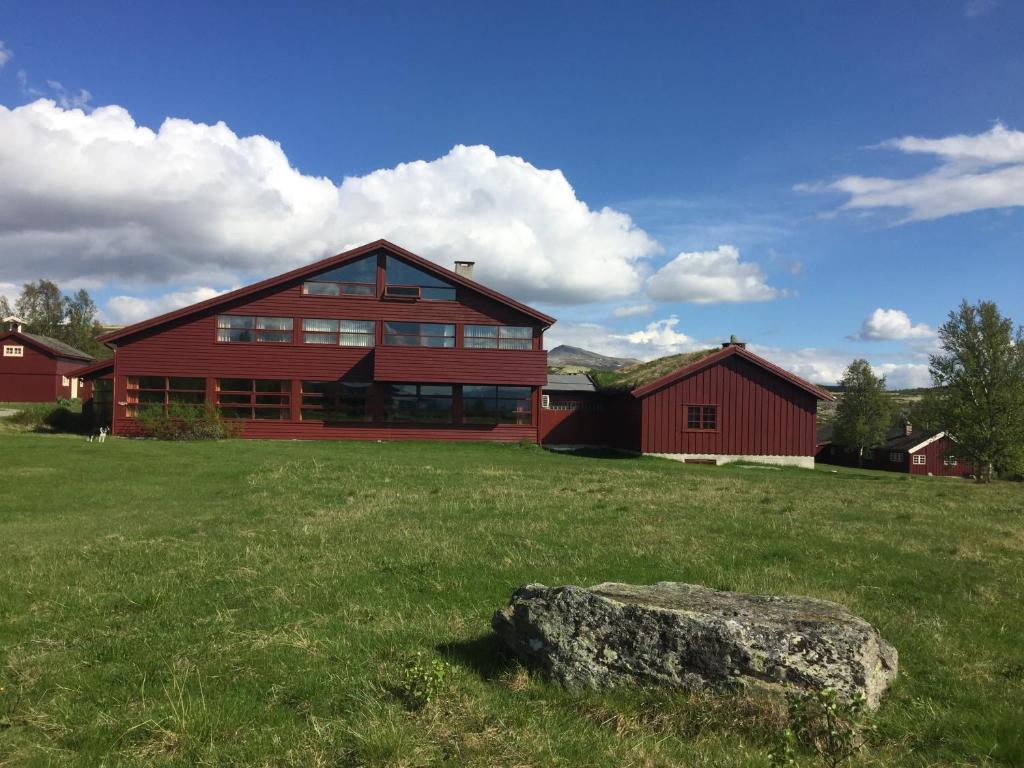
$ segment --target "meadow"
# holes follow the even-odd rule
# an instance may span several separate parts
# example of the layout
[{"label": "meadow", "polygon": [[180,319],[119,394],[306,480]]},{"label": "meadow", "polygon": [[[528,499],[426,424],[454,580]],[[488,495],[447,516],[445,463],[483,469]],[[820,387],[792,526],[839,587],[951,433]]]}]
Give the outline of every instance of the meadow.
[{"label": "meadow", "polygon": [[[723,589],[808,595],[838,601],[875,624],[900,652],[900,678],[879,711],[858,766],[1024,766],[1024,487],[851,470],[685,466],[660,459],[552,454],[535,446],[474,444],[232,441],[199,443],[111,440],[101,446],[73,436],[36,434],[8,428],[0,435],[0,766],[764,766],[784,717],[778,701],[753,697],[658,692],[565,692],[499,655],[488,622],[522,582],[565,583],[688,581]],[[417,654],[446,665],[440,692],[424,708],[411,708],[403,695],[403,668]]]}]

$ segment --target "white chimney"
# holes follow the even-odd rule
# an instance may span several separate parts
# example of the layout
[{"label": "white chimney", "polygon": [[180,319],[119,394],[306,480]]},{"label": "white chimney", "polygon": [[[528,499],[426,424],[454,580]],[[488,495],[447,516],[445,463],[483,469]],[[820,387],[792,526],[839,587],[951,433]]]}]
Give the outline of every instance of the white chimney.
[{"label": "white chimney", "polygon": [[22,332],[22,328],[26,321],[22,318],[12,315],[12,316],[5,317],[1,320],[6,331]]},{"label": "white chimney", "polygon": [[469,279],[473,279],[475,262],[471,261],[455,261],[455,267],[454,271],[460,276]]}]

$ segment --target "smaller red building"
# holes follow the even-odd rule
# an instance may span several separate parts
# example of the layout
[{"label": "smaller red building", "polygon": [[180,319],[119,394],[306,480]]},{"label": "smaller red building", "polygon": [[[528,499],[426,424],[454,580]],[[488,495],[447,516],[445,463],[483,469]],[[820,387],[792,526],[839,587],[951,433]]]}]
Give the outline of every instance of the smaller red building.
[{"label": "smaller red building", "polygon": [[[945,433],[932,430],[915,430],[911,424],[889,430],[885,441],[879,446],[866,452],[859,464],[864,468],[924,475],[960,477],[970,477],[976,473],[976,467],[959,455],[955,441]],[[857,450],[835,443],[832,426],[824,426],[818,430],[816,459],[823,463],[845,466],[858,466]]]},{"label": "smaller red building", "polygon": [[23,331],[23,320],[15,317],[3,318],[4,331],[0,331],[0,402],[49,402],[61,398],[78,398],[78,379],[71,373],[94,359],[91,356],[58,340]]}]

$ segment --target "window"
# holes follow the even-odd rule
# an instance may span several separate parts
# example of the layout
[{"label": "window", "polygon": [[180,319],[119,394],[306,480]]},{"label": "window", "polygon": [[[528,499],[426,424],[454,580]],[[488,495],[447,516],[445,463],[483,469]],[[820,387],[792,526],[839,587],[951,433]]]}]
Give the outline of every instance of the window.
[{"label": "window", "polygon": [[525,350],[533,349],[533,329],[529,327],[499,326],[490,325],[465,325],[464,330],[464,348],[479,348]]},{"label": "window", "polygon": [[375,321],[368,320],[304,319],[303,324],[303,339],[305,344],[335,345],[358,347],[373,347],[375,342]]},{"label": "window", "polygon": [[221,315],[217,317],[217,342],[224,342],[291,343],[292,337],[293,320],[289,317],[261,317]]},{"label": "window", "polygon": [[520,386],[464,385],[462,389],[463,397],[463,423],[506,423],[522,425],[531,425],[532,399],[531,387]]},{"label": "window", "polygon": [[889,461],[892,463],[901,463],[904,458],[904,454],[898,451],[894,451],[889,453]]},{"label": "window", "polygon": [[593,411],[595,412],[604,410],[604,404],[596,400],[573,400],[551,399],[549,402],[549,409],[560,411]]},{"label": "window", "polygon": [[19,345],[4,345],[3,350],[3,357],[24,357],[24,347]]},{"label": "window", "polygon": [[168,405],[201,405],[205,399],[205,379],[198,377],[129,376],[126,383],[126,415],[132,417],[137,416],[140,411],[152,408],[166,412]]},{"label": "window", "polygon": [[412,346],[453,348],[455,344],[455,324],[445,324],[396,322],[384,321],[384,344],[392,346]]},{"label": "window", "polygon": [[397,422],[418,422],[451,423],[453,419],[453,389],[451,385],[401,384],[391,384],[386,387],[384,395],[384,417],[386,421]]},{"label": "window", "polygon": [[303,284],[302,292],[306,295],[331,296],[376,296],[377,268],[377,255],[369,255],[315,276]]},{"label": "window", "polygon": [[[415,298],[419,297],[425,300],[456,300],[456,290],[454,286],[436,276],[392,256],[388,255],[386,261],[386,285],[385,292],[387,296]],[[396,286],[400,288],[405,290],[396,290]]]},{"label": "window", "polygon": [[95,425],[109,425],[112,419],[113,409],[113,379],[98,379],[93,382],[92,405],[92,415]]},{"label": "window", "polygon": [[290,420],[290,380],[216,379],[216,403],[223,417],[233,419]]},{"label": "window", "polygon": [[922,454],[913,454],[913,465],[926,465],[926,456]]},{"label": "window", "polygon": [[945,456],[943,462],[945,467],[953,467],[957,466],[957,460],[955,456]]},{"label": "window", "polygon": [[369,421],[371,417],[369,401],[370,384],[335,381],[302,381],[302,400],[301,419],[307,421]]},{"label": "window", "polygon": [[717,429],[717,405],[687,405],[687,430],[694,430],[709,431]]}]

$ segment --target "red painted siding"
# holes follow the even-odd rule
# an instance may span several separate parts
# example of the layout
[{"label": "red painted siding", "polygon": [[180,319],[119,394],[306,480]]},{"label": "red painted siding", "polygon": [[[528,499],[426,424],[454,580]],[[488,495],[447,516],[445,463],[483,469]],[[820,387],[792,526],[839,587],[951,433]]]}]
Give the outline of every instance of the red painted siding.
[{"label": "red painted siding", "polygon": [[[546,355],[542,342],[543,325],[535,318],[501,302],[461,286],[457,290],[457,301],[400,301],[366,297],[332,297],[303,295],[301,278],[131,335],[118,341],[114,373],[114,434],[133,435],[137,424],[125,415],[126,381],[128,376],[155,375],[199,377],[286,379],[292,381],[292,421],[245,421],[244,436],[265,438],[424,439],[537,441],[538,399],[534,391],[533,424],[521,426],[354,424],[343,425],[298,421],[298,382],[304,379],[426,383],[540,385],[546,380]],[[216,316],[220,314],[293,317],[293,342],[284,344],[226,343],[216,342]],[[303,344],[302,319],[377,320],[375,349]],[[456,349],[382,346],[382,320],[456,324]],[[534,329],[533,350],[461,349],[464,324],[524,325]]]},{"label": "red painted siding", "polygon": [[0,349],[4,344],[22,346],[24,350],[24,357],[0,357],[0,402],[51,402],[58,398],[71,396],[70,379],[68,385],[63,385],[63,377],[75,369],[82,367],[83,361],[54,357],[43,352],[18,337],[9,335],[0,340]]},{"label": "red painted siding", "polygon": [[[948,437],[944,437],[931,443],[913,454],[907,456],[907,469],[911,474],[920,475],[949,476],[955,477],[975,475],[975,466],[961,457],[957,457],[957,464],[953,466],[946,466],[944,462],[948,455],[956,456],[956,445]],[[925,455],[926,464],[913,464],[912,455]]]},{"label": "red painted siding", "polygon": [[[732,356],[642,397],[641,450],[646,453],[680,453],[732,455],[814,456],[817,397],[782,378],[738,356]],[[714,405],[718,407],[716,429],[709,431],[688,430],[686,425],[687,405]]]}]

